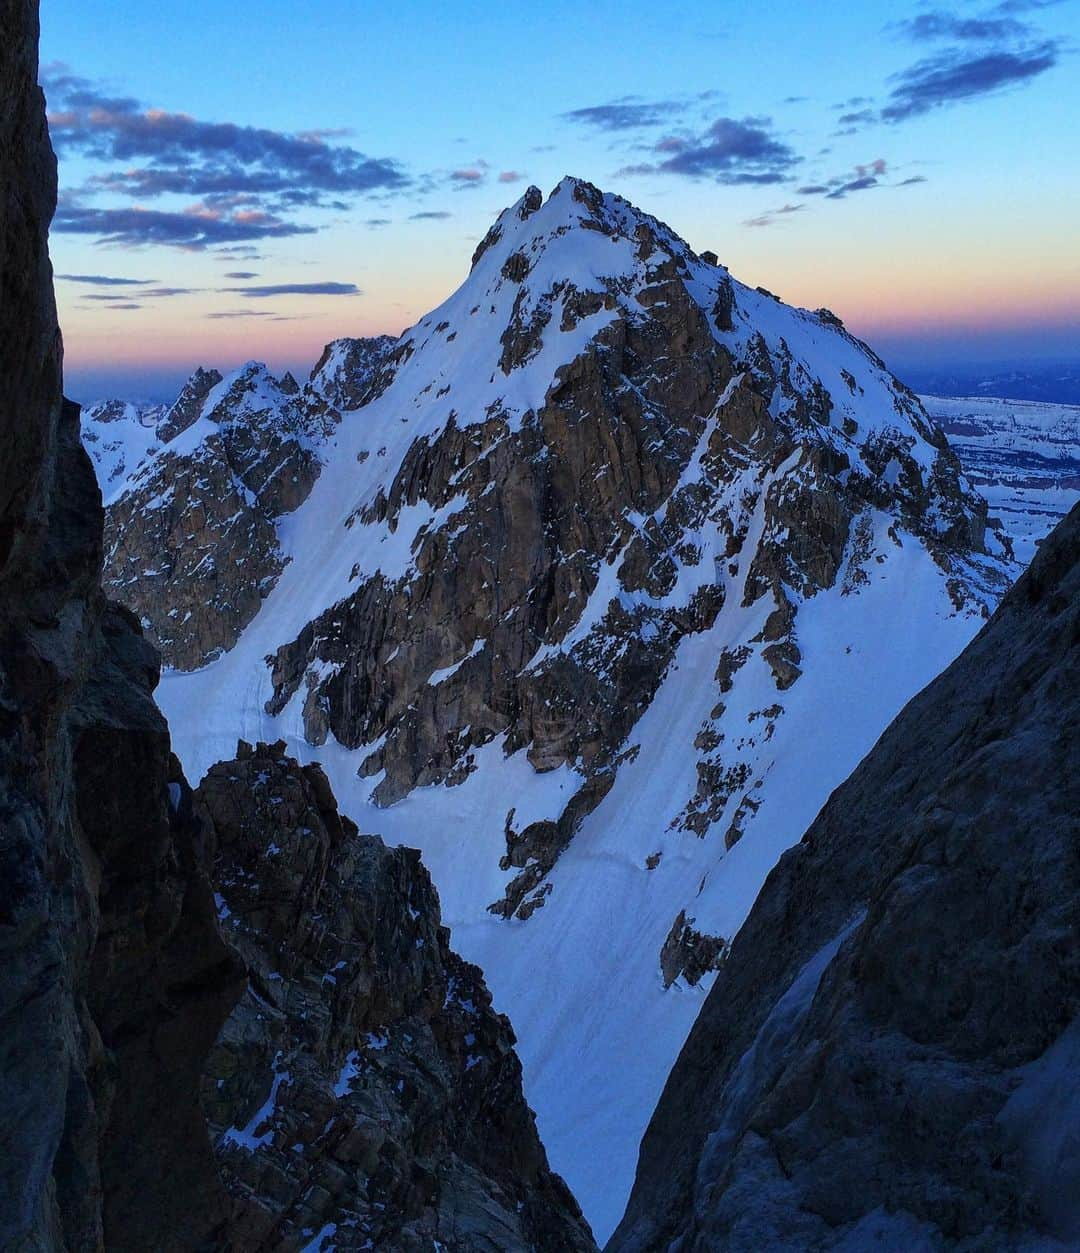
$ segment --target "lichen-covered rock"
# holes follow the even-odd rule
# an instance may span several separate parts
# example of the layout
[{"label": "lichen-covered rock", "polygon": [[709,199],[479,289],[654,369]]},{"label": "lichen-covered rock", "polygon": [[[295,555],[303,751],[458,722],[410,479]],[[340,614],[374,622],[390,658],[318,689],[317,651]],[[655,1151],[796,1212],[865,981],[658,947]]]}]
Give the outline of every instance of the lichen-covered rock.
[{"label": "lichen-covered rock", "polygon": [[948,670],[912,701],[773,872],[734,943],[669,1081],[643,1142],[634,1194],[609,1250],[821,1250],[877,1247],[1011,1250],[1076,1247],[1078,1240],[1075,1080],[1079,1051],[1080,967],[1076,937],[1080,914],[1080,512],[1078,505],[1047,539],[986,628]]},{"label": "lichen-covered rock", "polygon": [[196,793],[196,807],[216,837],[215,880],[221,924],[248,967],[248,990],[233,1011],[203,1070],[203,1102],[215,1136],[218,1161],[232,1201],[231,1248],[296,1250],[327,1234],[336,1249],[584,1251],[595,1247],[572,1196],[549,1168],[521,1089],[521,1074],[509,1022],[494,1012],[480,971],[451,952],[436,893],[415,851],[389,848],[339,815],[323,771],[287,758],[283,745],[241,745],[236,760],[213,766]]}]

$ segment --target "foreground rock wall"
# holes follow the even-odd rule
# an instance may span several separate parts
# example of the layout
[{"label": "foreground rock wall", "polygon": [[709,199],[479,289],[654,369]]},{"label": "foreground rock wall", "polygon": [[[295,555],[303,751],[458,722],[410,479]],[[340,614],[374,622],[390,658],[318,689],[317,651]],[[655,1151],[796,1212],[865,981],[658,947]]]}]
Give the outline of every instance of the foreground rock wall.
[{"label": "foreground rock wall", "polygon": [[913,700],[774,871],[736,941],[674,1070],[644,1139],[634,1192],[610,1250],[821,1249],[870,1247],[1003,1249],[1075,1247],[1080,1238],[1074,1099],[1080,1000],[1080,824],[1080,505],[1054,531],[983,632],[945,673]]},{"label": "foreground rock wall", "polygon": [[240,968],[218,934],[208,882],[199,871],[198,830],[169,805],[179,777],[164,722],[151,699],[158,663],[129,613],[107,604],[100,590],[102,516],[100,495],[79,438],[77,410],[61,396],[62,349],[53,300],[46,237],[57,190],[37,72],[37,5],[26,0],[3,0],[0,9],[0,332],[0,720],[0,1103],[6,1128],[0,1162],[0,1247],[17,1249],[194,1247],[209,1237],[225,1210],[198,1104],[198,1065],[240,989]]},{"label": "foreground rock wall", "polygon": [[300,767],[279,745],[240,745],[237,760],[216,764],[199,787],[194,805],[216,838],[215,876],[222,927],[248,966],[249,983],[204,1067],[203,1096],[231,1200],[230,1236],[236,1249],[287,1250],[321,1245],[338,1249],[565,1251],[596,1248],[571,1194],[549,1167],[523,1094],[510,1023],[494,1011],[480,971],[451,952],[435,891],[414,850],[387,847],[340,815],[320,767]]}]

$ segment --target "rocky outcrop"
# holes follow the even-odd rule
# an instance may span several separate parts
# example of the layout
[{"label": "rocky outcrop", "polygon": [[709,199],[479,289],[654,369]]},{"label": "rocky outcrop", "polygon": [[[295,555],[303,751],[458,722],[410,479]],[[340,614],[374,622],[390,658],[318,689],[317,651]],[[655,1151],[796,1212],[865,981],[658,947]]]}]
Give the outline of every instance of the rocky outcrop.
[{"label": "rocky outcrop", "polygon": [[719,968],[728,951],[728,945],[722,937],[704,934],[693,927],[694,918],[688,919],[684,910],[679,912],[660,952],[660,966],[665,988],[670,987],[681,976],[691,986],[696,985],[706,974]]},{"label": "rocky outcrop", "polygon": [[325,775],[318,766],[301,767],[277,745],[240,745],[237,760],[217,764],[199,786],[194,805],[214,834],[217,901],[223,929],[247,965],[249,982],[203,1069],[203,1098],[231,1202],[230,1247],[254,1250],[336,1249],[583,1251],[595,1247],[572,1196],[549,1168],[521,1089],[521,1073],[508,1020],[494,1012],[480,971],[451,952],[434,888],[414,851],[386,846],[339,815]]},{"label": "rocky outcrop", "polygon": [[318,397],[336,422],[341,414],[357,410],[381,394],[393,377],[393,362],[389,359],[396,342],[395,337],[384,335],[367,338],[343,338],[330,342],[313,368],[304,393],[307,404],[314,406]]},{"label": "rocky outcrop", "polygon": [[198,367],[185,383],[177,399],[168,409],[157,428],[157,435],[162,443],[167,443],[186,430],[201,416],[209,394],[224,378],[218,370]]},{"label": "rocky outcrop", "polygon": [[342,339],[329,344],[303,390],[290,375],[275,378],[262,363],[252,362],[224,378],[217,370],[196,369],[168,410],[105,402],[83,413],[82,430],[106,498],[105,589],[134,612],[169,666],[188,670],[208,663],[232,646],[276,582],[287,560],[278,539],[278,521],[305,501],[320,471],[325,448],[345,412],[366,403],[387,385],[394,369],[388,358],[394,341],[385,336],[371,339]]},{"label": "rocky outcrop", "polygon": [[1080,1239],[1075,1108],[1080,970],[1075,940],[1080,914],[1080,514],[1078,505],[1050,536],[985,629],[951,667],[909,704],[772,874],[735,942],[670,1079],[643,1142],[634,1194],[609,1250],[785,1249],[1074,1247]]},{"label": "rocky outcrop", "polygon": [[229,648],[256,612],[284,566],[274,520],[307,497],[320,465],[293,391],[255,362],[225,380],[201,370],[192,376],[165,423],[178,432],[131,474],[121,495],[109,506],[106,517],[106,590],[135,612],[168,663],[182,669],[199,666]]},{"label": "rocky outcrop", "polygon": [[79,442],[78,411],[61,397],[61,343],[55,315],[45,234],[55,203],[55,171],[37,78],[37,5],[24,0],[0,3],[0,341],[4,353],[0,377],[0,491],[0,1097],[5,1129],[0,1164],[0,1245],[7,1249],[196,1248],[211,1238],[225,1210],[198,1102],[199,1065],[240,990],[240,969],[219,935],[209,885],[200,870],[199,829],[171,803],[184,790],[164,722],[151,700],[158,662],[129,613],[107,603],[100,590],[102,509],[91,465]]}]

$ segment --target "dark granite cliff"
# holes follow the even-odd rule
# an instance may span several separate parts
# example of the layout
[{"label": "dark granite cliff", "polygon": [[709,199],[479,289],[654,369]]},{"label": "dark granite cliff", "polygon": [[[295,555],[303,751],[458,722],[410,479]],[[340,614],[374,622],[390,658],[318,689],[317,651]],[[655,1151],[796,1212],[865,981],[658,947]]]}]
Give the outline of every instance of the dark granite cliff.
[{"label": "dark granite cliff", "polygon": [[46,239],[56,196],[55,169],[37,79],[37,5],[29,0],[5,0],[0,8],[0,345],[0,794],[0,1097],[4,1126],[0,1171],[0,1246],[9,1249],[58,1249],[181,1247],[207,1237],[225,1211],[198,1101],[199,1064],[241,988],[241,967],[219,935],[209,886],[199,867],[198,829],[169,802],[181,786],[164,721],[151,699],[159,664],[130,614],[108,603],[101,592],[102,510],[94,474],[79,441],[77,409],[61,399],[62,347],[55,314]]},{"label": "dark granite cliff", "polygon": [[502,1253],[585,1253],[596,1248],[568,1188],[550,1170],[521,1087],[521,1072],[508,1019],[494,1012],[481,971],[452,952],[434,888],[415,850],[388,847],[341,816],[320,766],[299,766],[279,745],[240,745],[236,760],[214,765],[196,792],[196,808],[215,837],[214,876],[222,928],[249,968],[249,983],[204,1067],[204,1101],[231,1202],[231,1248],[282,1253],[302,1247],[352,1249],[393,1249],[408,1253],[495,1251]]},{"label": "dark granite cliff", "polygon": [[895,1249],[1057,1249],[1080,1244],[1080,1167],[1076,1147],[1080,983],[1080,507],[1075,507],[1044,544],[987,626],[950,668],[910,703],[768,879],[678,1060],[644,1139],[633,1196],[609,1250]]}]

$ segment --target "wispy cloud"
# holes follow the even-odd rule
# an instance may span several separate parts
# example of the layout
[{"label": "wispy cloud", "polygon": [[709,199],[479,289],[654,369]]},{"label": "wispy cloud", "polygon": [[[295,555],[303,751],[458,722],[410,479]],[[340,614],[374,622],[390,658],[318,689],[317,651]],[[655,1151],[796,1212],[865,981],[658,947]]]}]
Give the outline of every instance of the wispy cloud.
[{"label": "wispy cloud", "polygon": [[258,273],[249,271],[235,271],[227,272],[223,277],[235,280],[249,280],[258,277]]},{"label": "wispy cloud", "polygon": [[81,299],[102,302],[118,302],[131,300],[133,295],[137,296],[140,301],[148,299],[164,299],[195,294],[205,290],[200,288],[160,287],[148,287],[140,289],[137,293],[125,292],[121,294],[110,292],[98,292],[84,293]]},{"label": "wispy cloud", "polygon": [[[101,85],[54,64],[43,69],[42,81],[48,100],[51,137],[61,159],[72,153],[110,168],[92,175],[69,201],[56,229],[99,236],[110,243],[161,244],[195,247],[313,231],[314,227],[292,221],[292,211],[302,208],[345,210],[352,198],[371,193],[390,195],[411,189],[415,182],[395,157],[369,155],[342,141],[348,132],[337,130],[282,131],[230,122],[209,121],[187,114],[148,107],[139,100],[105,91]],[[155,214],[143,207],[146,201],[164,197],[199,198],[198,211],[171,206]],[[115,206],[116,197],[139,201],[139,208],[130,212]],[[198,228],[191,221],[201,214],[217,224]],[[93,203],[103,196],[114,198],[105,209]]]},{"label": "wispy cloud", "polygon": [[917,42],[945,39],[979,42],[995,41],[1024,36],[1030,32],[1030,26],[1014,17],[995,15],[975,17],[942,11],[930,11],[893,23],[891,29]]},{"label": "wispy cloud", "polygon": [[624,97],[609,103],[576,109],[560,114],[563,119],[606,131],[631,131],[661,125],[686,112],[690,102],[677,100],[644,101],[636,97]]},{"label": "wispy cloud", "polygon": [[227,122],[210,122],[185,114],[146,107],[134,98],[106,96],[94,82],[68,73],[45,75],[42,82],[50,103],[50,129],[54,145],[61,151],[76,150],[97,160],[130,162],[144,157],[154,162],[152,166],[121,170],[112,175],[112,187],[142,197],[170,192],[197,196],[226,193],[355,193],[404,189],[411,181],[397,160],[370,156],[350,146],[330,143],[345,132],[324,130],[291,133]]},{"label": "wispy cloud", "polygon": [[864,108],[859,110],[842,114],[837,119],[839,126],[854,127],[874,122],[877,118],[874,109]]},{"label": "wispy cloud", "polygon": [[225,261],[234,260],[253,261],[262,259],[262,255],[254,245],[236,245],[217,249],[215,255],[218,260]]},{"label": "wispy cloud", "polygon": [[878,188],[885,189],[909,186],[928,181],[925,176],[919,175],[909,177],[897,182],[888,181],[888,162],[880,157],[868,162],[855,165],[842,174],[834,176],[824,181],[804,185],[797,188],[797,194],[808,197],[820,197],[830,200],[841,200],[852,194]]},{"label": "wispy cloud", "polygon": [[770,226],[789,217],[803,210],[805,206],[800,203],[792,203],[788,202],[776,209],[768,211],[757,216],[743,221],[743,226],[759,228]]},{"label": "wispy cloud", "polygon": [[409,221],[430,221],[445,220],[451,218],[452,214],[447,211],[420,211],[409,215]]},{"label": "wispy cloud", "polygon": [[980,98],[1030,81],[1057,65],[1059,50],[1056,40],[1047,40],[1039,44],[1018,50],[996,49],[973,55],[955,48],[920,61],[893,78],[897,85],[890,93],[889,102],[881,111],[882,120],[893,124],[945,106]]},{"label": "wispy cloud", "polygon": [[235,294],[250,298],[265,298],[283,295],[348,296],[361,294],[360,289],[353,283],[334,282],[328,281],[311,283],[290,283],[241,287],[232,287],[219,289],[224,293]]},{"label": "wispy cloud", "polygon": [[51,229],[57,233],[95,236],[103,244],[133,247],[155,244],[169,245],[191,250],[201,250],[216,244],[229,244],[245,240],[277,238],[314,233],[316,228],[289,222],[269,213],[211,214],[200,208],[177,211],[148,210],[140,207],[124,208],[98,208],[70,202],[59,205]]},{"label": "wispy cloud", "polygon": [[205,314],[206,319],[219,320],[259,317],[272,318],[278,318],[272,311],[251,309],[247,310],[216,311]]},{"label": "wispy cloud", "polygon": [[59,280],[75,283],[99,286],[143,286],[155,283],[158,280],[150,279],[136,279],[121,277],[98,275],[59,274],[54,276]]},{"label": "wispy cloud", "polygon": [[504,170],[498,174],[498,182],[502,184],[512,184],[523,180],[525,177],[524,173],[514,170]]}]

